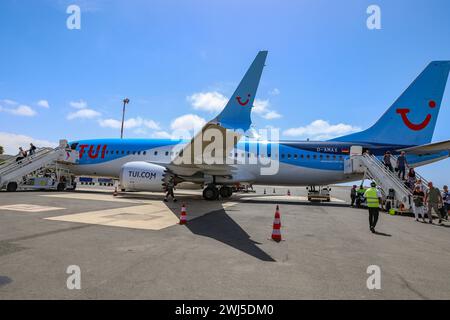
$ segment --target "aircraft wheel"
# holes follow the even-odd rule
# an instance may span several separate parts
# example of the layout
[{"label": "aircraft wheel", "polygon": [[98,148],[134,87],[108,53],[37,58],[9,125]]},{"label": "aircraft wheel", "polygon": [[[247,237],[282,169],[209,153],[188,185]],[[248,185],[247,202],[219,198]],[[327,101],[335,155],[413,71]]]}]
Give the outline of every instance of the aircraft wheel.
[{"label": "aircraft wheel", "polygon": [[64,191],[66,187],[65,183],[58,183],[57,187],[57,191]]},{"label": "aircraft wheel", "polygon": [[206,200],[215,200],[218,198],[219,194],[219,192],[217,188],[213,186],[207,186],[203,191],[203,198]]},{"label": "aircraft wheel", "polygon": [[223,198],[227,198],[231,197],[232,193],[232,188],[227,186],[222,186],[224,187],[221,187],[219,192],[221,197]]},{"label": "aircraft wheel", "polygon": [[14,192],[16,191],[18,186],[16,182],[9,182],[7,185],[7,191],[10,192]]}]

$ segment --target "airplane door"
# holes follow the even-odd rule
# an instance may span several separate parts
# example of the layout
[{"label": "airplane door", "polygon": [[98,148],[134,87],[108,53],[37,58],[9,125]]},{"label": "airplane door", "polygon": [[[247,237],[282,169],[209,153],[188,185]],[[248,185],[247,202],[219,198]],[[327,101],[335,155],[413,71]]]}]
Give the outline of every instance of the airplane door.
[{"label": "airplane door", "polygon": [[362,155],[363,153],[363,147],[361,146],[351,146],[350,149],[350,156],[355,156]]}]

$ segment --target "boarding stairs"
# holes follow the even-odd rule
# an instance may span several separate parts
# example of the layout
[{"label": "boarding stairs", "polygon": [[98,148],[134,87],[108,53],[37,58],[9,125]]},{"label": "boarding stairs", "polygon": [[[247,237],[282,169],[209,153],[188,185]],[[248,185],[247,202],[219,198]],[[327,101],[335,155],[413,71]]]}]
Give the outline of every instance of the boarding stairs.
[{"label": "boarding stairs", "polygon": [[[389,201],[392,208],[403,208],[406,210],[412,209],[413,199],[412,190],[405,185],[405,181],[398,177],[397,173],[390,170],[385,166],[383,162],[373,155],[366,153],[362,155],[355,155],[351,156],[352,166],[352,171],[355,173],[364,173],[364,179],[372,180],[376,182],[382,193],[384,199]],[[422,180],[422,187],[425,192],[427,189],[427,182],[423,177],[416,173],[416,178]],[[390,157],[394,168],[396,164],[397,159],[394,157]]]},{"label": "boarding stairs", "polygon": [[7,188],[10,183],[15,184],[15,186],[19,185],[25,182],[26,178],[40,172],[44,169],[56,169],[57,166],[75,164],[78,158],[78,152],[66,147],[66,143],[64,139],[57,148],[38,148],[33,155],[30,155],[16,162],[16,157],[11,158],[0,166],[0,189]]}]

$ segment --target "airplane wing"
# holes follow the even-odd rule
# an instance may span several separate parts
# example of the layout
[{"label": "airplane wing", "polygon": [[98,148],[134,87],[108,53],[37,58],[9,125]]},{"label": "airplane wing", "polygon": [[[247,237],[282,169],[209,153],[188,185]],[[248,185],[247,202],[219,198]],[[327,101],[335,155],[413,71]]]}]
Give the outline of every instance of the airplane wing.
[{"label": "airplane wing", "polygon": [[185,176],[191,176],[198,172],[210,175],[219,175],[223,176],[232,174],[234,168],[231,164],[229,155],[245,132],[251,127],[251,111],[268,52],[266,51],[260,51],[247,71],[237,88],[220,114],[206,124],[178,154],[169,164],[164,165],[175,174]]},{"label": "airplane wing", "polygon": [[425,154],[437,152],[450,150],[450,140],[446,140],[448,141],[444,141],[427,144],[401,149],[397,151],[405,151],[406,153],[415,154]]}]

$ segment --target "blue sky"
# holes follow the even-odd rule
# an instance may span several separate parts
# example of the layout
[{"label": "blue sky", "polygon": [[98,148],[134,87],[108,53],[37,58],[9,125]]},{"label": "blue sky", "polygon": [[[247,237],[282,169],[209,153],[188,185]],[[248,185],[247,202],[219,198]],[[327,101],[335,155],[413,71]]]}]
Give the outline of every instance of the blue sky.
[{"label": "blue sky", "polygon": [[[12,152],[29,137],[40,142],[55,142],[60,138],[75,139],[119,136],[118,121],[121,116],[121,100],[128,96],[131,101],[127,108],[126,137],[165,137],[175,128],[184,128],[214,117],[226,97],[230,95],[258,51],[267,48],[269,54],[258,93],[257,108],[253,118],[256,129],[271,126],[281,129],[282,137],[290,139],[325,138],[368,127],[382,114],[431,60],[450,60],[450,18],[450,2],[445,0],[419,1],[408,0],[382,1],[349,0],[341,1],[322,0],[272,1],[267,0],[165,1],[70,1],[58,0],[26,1],[2,0],[0,4],[0,36],[2,43],[0,58],[0,142]],[[433,140],[449,139],[448,125],[450,118],[450,88],[448,84]],[[446,160],[420,171],[440,184],[449,182],[450,161]],[[380,6],[382,30],[369,30],[366,26],[367,8],[371,3]],[[81,9],[81,30],[69,30],[66,26],[68,4],[78,4]]]}]

